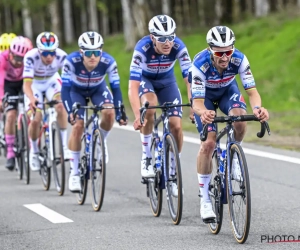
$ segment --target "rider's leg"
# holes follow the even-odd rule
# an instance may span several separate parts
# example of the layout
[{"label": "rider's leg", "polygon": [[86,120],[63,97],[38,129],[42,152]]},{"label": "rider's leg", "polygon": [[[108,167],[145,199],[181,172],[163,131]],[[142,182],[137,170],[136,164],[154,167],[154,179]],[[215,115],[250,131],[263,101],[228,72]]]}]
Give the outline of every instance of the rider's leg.
[{"label": "rider's leg", "polygon": [[17,111],[15,109],[11,109],[11,110],[6,111],[5,131],[5,138],[7,149],[7,154],[6,158],[7,158],[6,164],[6,168],[10,169],[8,170],[13,170],[15,161],[15,153],[13,149],[13,148],[15,141],[15,132],[16,134],[15,127],[16,119],[17,115]]},{"label": "rider's leg", "polygon": [[[60,128],[62,140],[63,147],[66,148],[67,148],[67,124],[68,122],[67,113],[62,103],[58,103],[60,104],[55,105],[55,107],[57,114],[57,121]],[[54,100],[61,100],[61,96],[59,92],[57,95],[56,93],[53,97]]]}]

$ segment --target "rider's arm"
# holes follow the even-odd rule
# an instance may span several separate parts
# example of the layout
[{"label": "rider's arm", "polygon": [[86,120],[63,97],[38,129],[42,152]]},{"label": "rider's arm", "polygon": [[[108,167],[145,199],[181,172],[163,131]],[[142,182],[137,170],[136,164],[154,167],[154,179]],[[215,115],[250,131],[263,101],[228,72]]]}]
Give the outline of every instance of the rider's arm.
[{"label": "rider's arm", "polygon": [[34,61],[32,57],[31,56],[31,52],[27,52],[24,58],[23,81],[23,91],[26,96],[31,100],[34,98],[33,92],[31,88],[34,76]]},{"label": "rider's arm", "polygon": [[129,85],[128,94],[130,103],[136,119],[137,118],[141,116],[139,111],[140,107],[139,92],[139,88],[141,80],[142,74],[142,69],[143,61],[147,60],[146,59],[145,56],[141,53],[139,51],[135,50],[133,54],[133,55],[130,67],[130,74]]},{"label": "rider's arm", "polygon": [[239,68],[239,72],[240,78],[242,82],[244,88],[249,97],[249,101],[252,108],[253,109],[257,107],[261,107],[261,98],[256,88],[255,81],[251,71],[249,62],[245,55],[244,56],[243,60]]},{"label": "rider's arm", "polygon": [[4,87],[5,71],[5,64],[6,62],[4,57],[1,53],[0,55],[0,102],[1,102],[4,95]]},{"label": "rider's arm", "polygon": [[65,59],[61,77],[62,78],[62,82],[61,97],[65,108],[68,114],[70,114],[72,111],[72,102],[70,94],[72,82],[71,79],[71,77],[74,71],[74,67],[70,62],[68,59]]},{"label": "rider's arm", "polygon": [[[119,108],[123,101],[122,97],[122,93],[120,87],[120,77],[119,77],[117,65],[115,61],[113,61],[113,62],[109,67],[106,72],[108,75],[108,77],[110,84],[111,89],[113,94],[114,106]],[[116,110],[116,111],[117,116],[120,112],[120,110]]]},{"label": "rider's arm", "polygon": [[31,100],[34,98],[33,92],[31,87],[33,80],[32,78],[23,78],[23,91],[26,96]]}]

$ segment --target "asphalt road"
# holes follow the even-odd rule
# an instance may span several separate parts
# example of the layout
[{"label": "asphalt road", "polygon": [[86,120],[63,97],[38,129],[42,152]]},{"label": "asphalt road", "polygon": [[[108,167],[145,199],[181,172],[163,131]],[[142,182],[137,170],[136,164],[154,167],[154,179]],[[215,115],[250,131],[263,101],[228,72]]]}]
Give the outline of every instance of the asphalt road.
[{"label": "asphalt road", "polygon": [[[145,186],[140,183],[140,168],[141,146],[139,134],[114,128],[108,140],[110,159],[108,166],[106,192],[103,206],[101,212],[94,212],[91,206],[91,200],[88,194],[85,205],[77,205],[76,198],[67,188],[64,196],[58,197],[53,182],[49,191],[44,191],[42,186],[41,179],[38,173],[31,173],[31,183],[27,186],[24,182],[17,179],[17,174],[7,171],[4,167],[4,160],[1,156],[0,167],[0,249],[95,249],[228,249],[300,249],[300,243],[276,243],[270,244],[260,241],[264,234],[270,237],[287,235],[292,236],[297,240],[300,233],[300,201],[299,197],[300,183],[300,168],[299,164],[282,161],[251,155],[246,155],[248,163],[251,181],[252,203],[252,214],[250,234],[247,241],[244,245],[240,245],[234,241],[229,222],[228,205],[225,206],[223,227],[219,235],[212,235],[207,226],[200,219],[199,208],[198,185],[196,171],[196,156],[199,145],[192,143],[185,142],[181,158],[183,175],[184,195],[184,203],[183,216],[179,226],[172,225],[166,203],[164,202],[161,216],[157,218],[153,217],[146,194]],[[40,203],[71,220],[73,222],[61,223],[52,223],[23,205]],[[242,145],[245,147],[300,158],[300,154],[251,145]],[[196,139],[196,134],[189,134]]]}]

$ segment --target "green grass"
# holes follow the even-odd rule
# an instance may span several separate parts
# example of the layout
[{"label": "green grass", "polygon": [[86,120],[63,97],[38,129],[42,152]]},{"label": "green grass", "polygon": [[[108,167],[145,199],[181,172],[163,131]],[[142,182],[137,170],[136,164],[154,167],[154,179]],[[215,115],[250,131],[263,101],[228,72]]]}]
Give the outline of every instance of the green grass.
[{"label": "green grass", "polygon": [[[300,59],[300,18],[290,13],[280,13],[270,17],[253,19],[246,22],[231,26],[236,36],[236,47],[246,55],[249,60],[259,93],[260,93],[263,101],[263,106],[267,108],[271,114],[270,125],[272,132],[282,138],[300,136],[300,111],[299,107],[300,101],[300,81],[299,77]],[[125,104],[128,106],[127,111],[130,111],[128,97],[128,90],[129,68],[133,51],[125,52],[125,44],[122,34],[105,38],[104,50],[111,54],[117,60],[121,81],[122,91]],[[207,46],[205,37],[207,30],[202,30],[192,34],[180,37],[186,45],[192,58],[197,53]],[[175,70],[176,78],[182,94],[184,103],[188,101],[185,84],[182,79],[179,65],[175,64]],[[184,122],[184,129],[189,130],[196,131],[193,125],[188,122]],[[238,75],[237,78],[238,81],[246,100],[248,101],[247,95],[243,89]],[[275,142],[271,145],[282,146],[280,140]],[[65,48],[67,52],[78,49],[75,47],[71,48]],[[250,140],[254,140],[254,137],[249,136]],[[184,117],[188,116],[187,110]],[[132,118],[132,112],[128,117]],[[255,125],[255,130],[259,127]]]}]

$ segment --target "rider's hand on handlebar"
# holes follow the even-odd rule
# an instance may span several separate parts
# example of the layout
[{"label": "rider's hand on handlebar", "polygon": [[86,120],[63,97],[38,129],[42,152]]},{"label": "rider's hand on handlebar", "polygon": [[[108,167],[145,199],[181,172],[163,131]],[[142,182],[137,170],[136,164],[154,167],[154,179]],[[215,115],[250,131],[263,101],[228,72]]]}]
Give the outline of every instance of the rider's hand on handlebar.
[{"label": "rider's hand on handlebar", "polygon": [[40,101],[34,97],[30,99],[30,105],[29,103],[30,108],[34,113],[35,111],[38,107],[37,108],[37,103]]},{"label": "rider's hand on handlebar", "polygon": [[201,117],[200,117],[203,124],[211,124],[213,122],[215,115],[215,111],[213,110],[206,110],[202,113]]},{"label": "rider's hand on handlebar", "polygon": [[80,118],[79,117],[78,114],[75,119],[73,113],[70,113],[68,119],[69,123],[72,125],[74,125],[76,123],[76,119]]},{"label": "rider's hand on handlebar", "polygon": [[268,109],[263,108],[265,107],[259,107],[261,108],[256,108],[253,110],[253,114],[261,121],[259,122],[264,122],[268,120],[269,118],[269,114],[267,110]]},{"label": "rider's hand on handlebar", "polygon": [[135,130],[139,130],[143,127],[144,127],[147,121],[145,118],[144,121],[143,126],[140,121],[140,116],[138,116],[134,121],[133,126]]},{"label": "rider's hand on handlebar", "polygon": [[191,106],[190,111],[189,118],[193,124],[195,122],[194,119],[195,121],[194,116],[194,112]]}]

